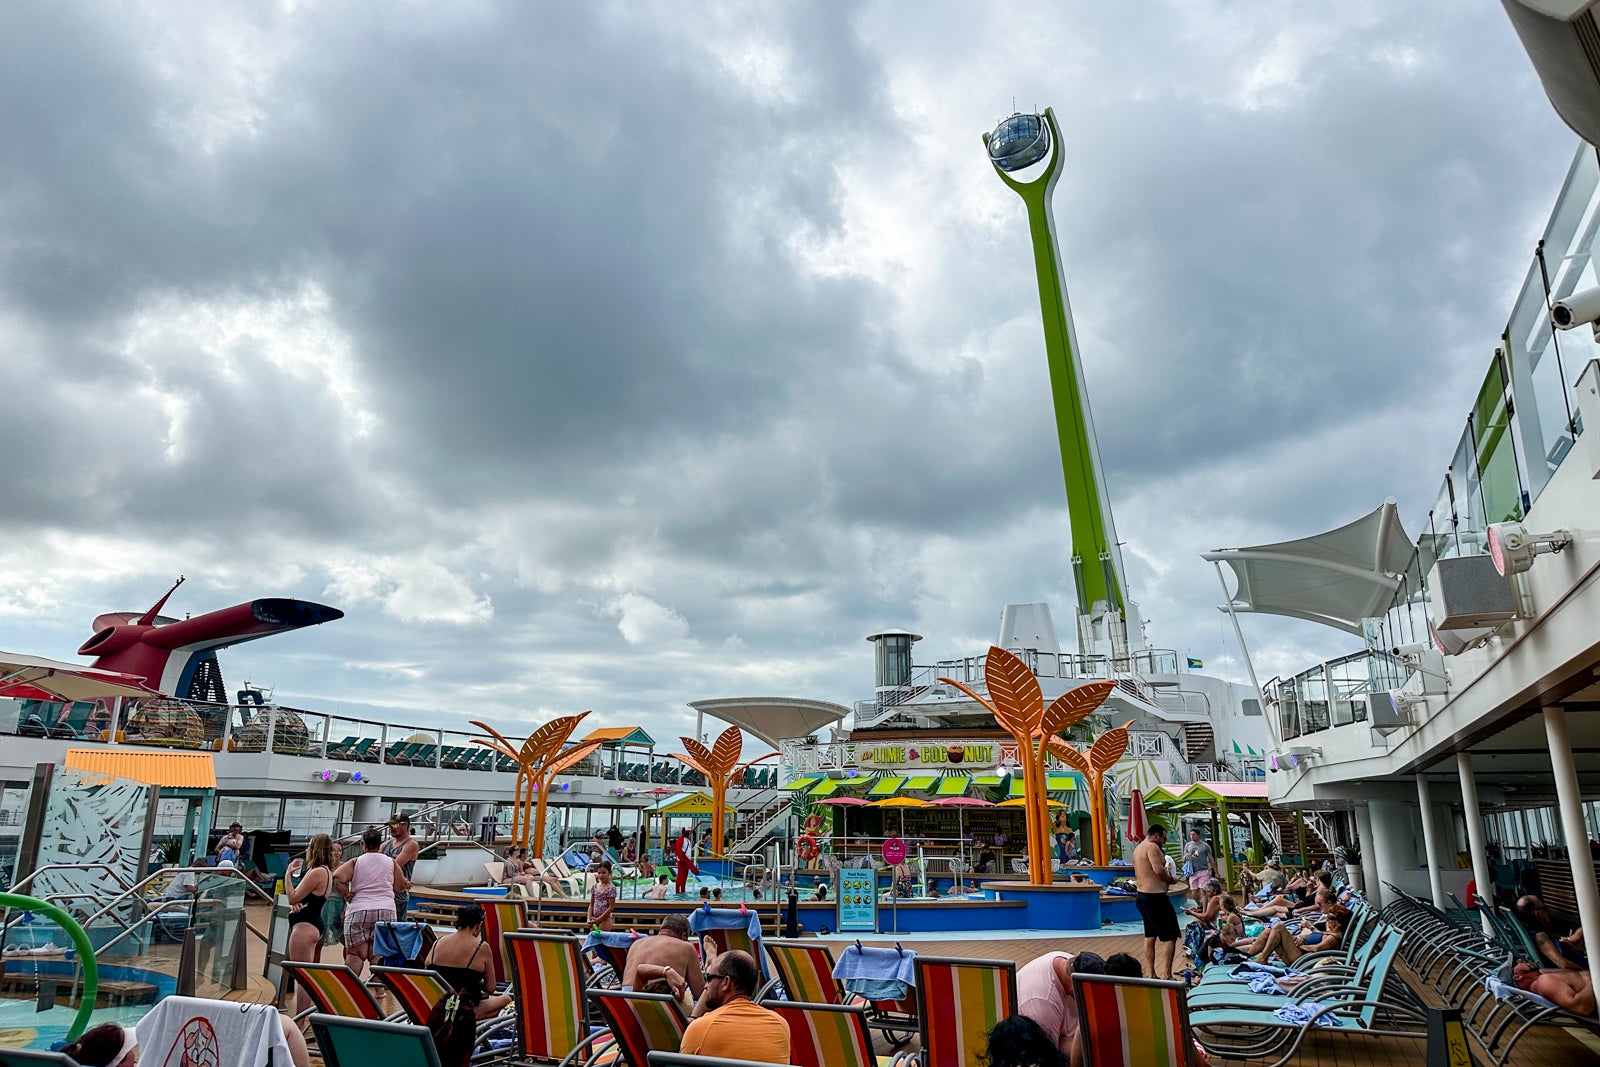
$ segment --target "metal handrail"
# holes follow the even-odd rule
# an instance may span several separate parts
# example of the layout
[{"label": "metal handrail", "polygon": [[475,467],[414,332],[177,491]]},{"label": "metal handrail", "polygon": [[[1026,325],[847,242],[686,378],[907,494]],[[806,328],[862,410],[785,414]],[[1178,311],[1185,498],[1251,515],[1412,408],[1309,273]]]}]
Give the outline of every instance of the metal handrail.
[{"label": "metal handrail", "polygon": [[23,888],[29,885],[41,874],[55,870],[101,870],[105,872],[122,887],[127,888],[127,884],[116,869],[104,863],[92,862],[93,863],[70,864],[61,863],[49,864],[38,868],[14,884],[10,891],[19,894]]}]

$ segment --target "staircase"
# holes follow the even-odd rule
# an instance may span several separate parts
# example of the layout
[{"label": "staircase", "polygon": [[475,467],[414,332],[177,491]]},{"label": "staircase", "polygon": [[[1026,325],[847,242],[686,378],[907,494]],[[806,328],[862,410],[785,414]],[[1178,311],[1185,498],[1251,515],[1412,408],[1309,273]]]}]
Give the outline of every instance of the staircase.
[{"label": "staircase", "polygon": [[1182,743],[1185,760],[1190,763],[1205,762],[1200,758],[1214,747],[1214,733],[1212,725],[1208,722],[1191,722],[1182,724]]},{"label": "staircase", "polygon": [[[1265,812],[1272,822],[1264,836],[1273,841],[1280,853],[1295,853],[1299,847],[1298,828],[1294,813],[1273,808]],[[1305,819],[1305,837],[1307,856],[1303,858],[1306,866],[1318,866],[1325,860],[1333,859],[1332,845],[1324,839],[1318,828],[1322,821],[1313,813],[1307,812]]]},{"label": "staircase", "polygon": [[757,795],[755,812],[743,821],[743,825],[752,829],[742,834],[734,843],[730,851],[734,853],[745,853],[758,851],[760,842],[789,818],[793,805],[793,795],[774,789]]}]

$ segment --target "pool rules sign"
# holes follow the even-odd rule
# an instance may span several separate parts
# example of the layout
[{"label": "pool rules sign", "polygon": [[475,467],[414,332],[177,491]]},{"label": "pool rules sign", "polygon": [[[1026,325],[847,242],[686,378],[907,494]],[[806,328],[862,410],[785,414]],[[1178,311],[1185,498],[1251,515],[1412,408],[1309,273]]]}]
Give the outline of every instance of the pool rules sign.
[{"label": "pool rules sign", "polygon": [[838,891],[836,895],[837,926],[838,932],[877,932],[876,906],[877,902],[877,871],[872,868],[841,868],[838,872]]}]

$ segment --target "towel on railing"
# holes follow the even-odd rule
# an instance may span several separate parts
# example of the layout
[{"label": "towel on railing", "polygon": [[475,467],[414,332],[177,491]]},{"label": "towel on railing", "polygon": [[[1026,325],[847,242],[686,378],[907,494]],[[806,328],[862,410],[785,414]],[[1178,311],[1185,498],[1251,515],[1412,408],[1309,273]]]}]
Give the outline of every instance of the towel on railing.
[{"label": "towel on railing", "polygon": [[602,944],[611,948],[626,949],[642,936],[633,931],[604,931],[592,930],[586,937],[581,948],[586,952]]},{"label": "towel on railing", "polygon": [[1493,994],[1497,1001],[1505,1001],[1515,998],[1522,998],[1542,1008],[1561,1010],[1560,1006],[1544,997],[1523,989],[1513,983],[1505,981],[1496,974],[1485,975],[1484,987]]},{"label": "towel on railing", "polygon": [[768,971],[764,953],[759,949],[762,933],[759,913],[753,909],[711,908],[703,905],[691,912],[689,918],[691,934],[696,938],[711,930],[743,930],[756,948],[753,953],[765,977]]},{"label": "towel on railing", "polygon": [[1339,1027],[1343,1025],[1342,1020],[1330,1012],[1324,1013],[1328,1005],[1317,1002],[1306,1002],[1302,1003],[1288,1003],[1275,1010],[1274,1015],[1278,1018],[1290,1023],[1304,1026],[1310,1024],[1314,1018],[1317,1027]]},{"label": "towel on railing", "polygon": [[408,962],[416,959],[423,949],[422,923],[406,921],[378,922],[374,935],[374,954],[387,965],[404,965]]},{"label": "towel on railing", "polygon": [[915,983],[914,951],[866,946],[860,947],[853,944],[846,947],[835,965],[833,976],[844,984],[846,990],[870,1000],[899,1000],[907,997]]}]

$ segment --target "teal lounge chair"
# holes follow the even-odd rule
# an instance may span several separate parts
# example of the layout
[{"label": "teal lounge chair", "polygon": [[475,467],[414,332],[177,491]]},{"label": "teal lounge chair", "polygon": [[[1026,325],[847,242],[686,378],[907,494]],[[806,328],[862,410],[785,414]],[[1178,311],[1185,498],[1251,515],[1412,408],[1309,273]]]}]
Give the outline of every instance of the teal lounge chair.
[{"label": "teal lounge chair", "polygon": [[383,1064],[387,1067],[442,1067],[431,1033],[425,1026],[347,1018],[314,1013],[309,1019],[326,1067],[367,1067],[371,1064]]}]

